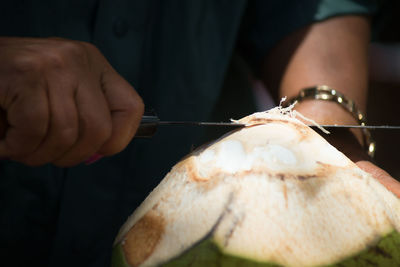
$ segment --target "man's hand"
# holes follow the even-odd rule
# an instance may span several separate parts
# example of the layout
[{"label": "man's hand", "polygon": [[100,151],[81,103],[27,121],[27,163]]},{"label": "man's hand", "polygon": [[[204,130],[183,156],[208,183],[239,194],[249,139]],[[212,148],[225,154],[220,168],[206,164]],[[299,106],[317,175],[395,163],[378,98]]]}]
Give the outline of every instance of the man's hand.
[{"label": "man's hand", "polygon": [[114,70],[96,47],[88,43],[62,39],[0,38],[0,157],[6,157],[30,165],[38,165],[50,163],[60,166],[71,166],[82,162],[94,154],[111,155],[122,151],[133,137],[140,122],[144,106],[142,100],[133,88]]},{"label": "man's hand", "polygon": [[[368,80],[368,47],[370,36],[369,18],[363,16],[349,15],[336,16],[300,29],[281,40],[269,53],[264,60],[264,64],[262,69],[263,79],[268,88],[277,88],[275,94],[281,97],[286,96],[290,98],[296,96],[301,89],[318,85],[327,85],[341,92],[349,99],[353,100],[361,111],[365,113],[366,107]],[[345,154],[362,169],[370,173],[385,186],[400,197],[400,183],[394,179],[387,173],[371,162],[361,145],[363,137],[360,131],[335,131],[330,135],[322,135],[333,145]],[[314,120],[320,124],[354,124],[358,123],[351,114],[337,103],[327,101],[311,100],[305,100],[297,104],[294,108],[307,117]]]}]

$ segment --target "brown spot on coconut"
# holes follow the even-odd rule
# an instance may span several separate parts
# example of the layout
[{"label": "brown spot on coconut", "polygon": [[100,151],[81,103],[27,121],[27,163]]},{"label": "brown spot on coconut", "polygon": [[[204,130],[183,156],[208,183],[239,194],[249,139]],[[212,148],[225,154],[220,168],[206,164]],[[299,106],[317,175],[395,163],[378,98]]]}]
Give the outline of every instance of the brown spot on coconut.
[{"label": "brown spot on coconut", "polygon": [[126,259],[128,263],[132,266],[138,266],[142,263],[151,255],[158,244],[164,232],[164,226],[165,222],[164,219],[151,209],[147,214],[142,217],[127,233],[122,244]]},{"label": "brown spot on coconut", "polygon": [[[239,121],[250,126],[233,132],[195,151],[174,167],[121,228],[115,242],[115,252],[132,239],[136,239],[134,248],[125,247],[120,255],[125,261],[113,260],[115,266],[245,266],[249,264],[253,266],[319,266],[339,264],[343,266],[400,266],[400,199],[352,162],[313,130],[286,112],[275,109],[269,112],[253,114]],[[149,233],[150,226],[144,228],[142,219],[153,212],[162,220],[162,234]],[[140,241],[144,243],[145,236],[155,241],[153,246],[139,246]],[[161,222],[147,219],[147,224],[156,224]]]}]

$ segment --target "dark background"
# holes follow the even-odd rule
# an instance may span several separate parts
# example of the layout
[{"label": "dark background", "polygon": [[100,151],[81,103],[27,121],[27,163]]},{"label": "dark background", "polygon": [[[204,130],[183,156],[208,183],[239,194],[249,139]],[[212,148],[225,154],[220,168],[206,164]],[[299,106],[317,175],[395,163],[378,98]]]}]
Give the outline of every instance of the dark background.
[{"label": "dark background", "polygon": [[[367,118],[369,124],[374,125],[400,125],[400,83],[392,83],[374,82],[370,82],[369,92]],[[377,143],[377,148],[375,156],[376,163],[392,175],[395,179],[400,180],[400,130],[376,130],[372,133]],[[400,1],[387,1],[385,6],[376,22],[377,32],[374,38],[379,42],[385,44],[397,44],[400,50],[400,33],[399,29],[400,21]]]}]

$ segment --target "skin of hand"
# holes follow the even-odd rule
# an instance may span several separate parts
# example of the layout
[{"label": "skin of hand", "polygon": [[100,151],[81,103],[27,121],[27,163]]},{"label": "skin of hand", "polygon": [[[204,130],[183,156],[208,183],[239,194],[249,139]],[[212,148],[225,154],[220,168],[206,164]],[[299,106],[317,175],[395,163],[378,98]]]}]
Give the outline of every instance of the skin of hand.
[{"label": "skin of hand", "polygon": [[[365,114],[366,108],[368,81],[368,46],[370,38],[369,21],[367,17],[352,15],[331,18],[308,26],[294,32],[279,42],[266,56],[262,70],[262,77],[268,88],[277,89],[274,94],[277,98],[286,96],[290,98],[296,96],[301,89],[318,85],[327,85],[341,92],[348,98],[353,100],[361,111]],[[362,147],[362,132],[357,130],[345,131],[335,131],[326,139],[344,153],[362,169],[370,173],[385,186],[400,197],[400,183],[394,179],[386,172],[371,162]],[[321,124],[358,124],[351,114],[337,103],[318,100],[304,100],[296,105],[295,109],[305,116],[312,119]]]},{"label": "skin of hand", "polygon": [[58,166],[72,166],[83,162],[94,154],[113,155],[124,149],[133,137],[140,122],[144,108],[142,100],[130,84],[115,71],[96,47],[88,43],[57,38],[16,38],[0,37],[0,157],[7,158],[32,166],[52,163]]}]

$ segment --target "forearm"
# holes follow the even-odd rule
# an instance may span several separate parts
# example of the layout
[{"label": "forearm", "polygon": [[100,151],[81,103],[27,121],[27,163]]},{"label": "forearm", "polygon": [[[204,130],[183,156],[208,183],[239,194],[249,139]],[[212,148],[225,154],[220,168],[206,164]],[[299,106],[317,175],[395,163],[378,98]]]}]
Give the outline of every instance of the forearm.
[{"label": "forearm", "polygon": [[[327,85],[341,92],[348,98],[354,100],[358,108],[365,114],[366,109],[368,74],[368,45],[370,36],[368,18],[359,16],[343,16],[326,20],[295,32],[283,40],[271,51],[267,57],[262,71],[264,80],[269,88],[277,90],[280,97],[286,96],[290,98],[297,95],[300,90],[307,87],[318,85]],[[354,124],[355,121],[350,113],[346,111],[338,104],[325,101],[313,101],[300,102],[296,107],[302,114],[315,120],[320,123]]]}]

